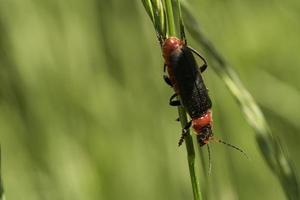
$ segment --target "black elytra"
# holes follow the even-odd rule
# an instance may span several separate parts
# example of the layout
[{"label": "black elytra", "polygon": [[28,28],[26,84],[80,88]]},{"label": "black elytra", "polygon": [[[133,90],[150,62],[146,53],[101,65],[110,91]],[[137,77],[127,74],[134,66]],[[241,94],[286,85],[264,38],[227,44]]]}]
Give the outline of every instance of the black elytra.
[{"label": "black elytra", "polygon": [[206,65],[199,69],[196,61],[192,51],[190,48],[185,45],[177,51],[175,51],[171,54],[169,58],[170,66],[172,66],[173,75],[176,82],[177,89],[181,98],[182,103],[192,119],[202,116],[205,113],[212,107],[212,103],[210,98],[208,94],[208,91],[204,83],[200,70],[205,69]]}]

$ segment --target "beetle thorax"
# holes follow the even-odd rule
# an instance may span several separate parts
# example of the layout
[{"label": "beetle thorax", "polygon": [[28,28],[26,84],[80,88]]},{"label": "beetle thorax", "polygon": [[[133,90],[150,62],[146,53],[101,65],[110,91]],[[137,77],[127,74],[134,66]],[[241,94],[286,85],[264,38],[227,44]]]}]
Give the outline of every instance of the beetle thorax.
[{"label": "beetle thorax", "polygon": [[183,41],[175,37],[170,37],[168,38],[164,41],[162,49],[163,53],[163,56],[166,62],[166,64],[168,64],[170,55],[175,52],[175,51],[180,50],[183,45]]},{"label": "beetle thorax", "polygon": [[197,134],[201,134],[203,128],[209,125],[210,126],[212,126],[212,115],[211,110],[209,110],[201,116],[197,118],[193,119],[192,120],[192,126],[193,128]]}]

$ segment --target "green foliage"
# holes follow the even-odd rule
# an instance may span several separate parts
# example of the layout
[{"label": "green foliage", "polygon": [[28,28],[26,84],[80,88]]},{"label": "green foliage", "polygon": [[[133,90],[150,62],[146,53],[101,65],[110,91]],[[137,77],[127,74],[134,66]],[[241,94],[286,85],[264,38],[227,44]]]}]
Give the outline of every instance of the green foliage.
[{"label": "green foliage", "polygon": [[[76,200],[89,199],[141,199],[145,200],[192,199],[192,192],[184,148],[176,148],[181,128],[174,120],[177,116],[176,110],[168,106],[167,101],[172,92],[162,81],[162,63],[161,54],[151,23],[140,1],[128,1],[112,0],[108,1],[80,0],[67,1],[55,0],[3,0],[0,7],[0,131],[2,153],[2,176],[6,198],[27,200],[68,199]],[[299,76],[300,70],[299,49],[299,2],[295,0],[280,1],[219,1],[191,0],[197,21],[201,22],[201,28],[222,54],[236,69],[239,75],[265,113],[271,129],[280,140],[284,151],[289,153],[296,172],[300,172],[299,147],[300,91]],[[205,183],[208,199],[268,199],[281,200],[286,198],[280,183],[266,164],[257,145],[252,129],[243,117],[243,113],[218,76],[209,67],[204,77],[213,100],[214,116],[214,134],[225,140],[241,147],[249,154],[250,160],[220,144],[212,144],[212,174]],[[201,48],[188,34],[189,44],[209,58],[209,65],[214,66],[206,48]]]},{"label": "green foliage", "polygon": [[254,129],[257,142],[262,154],[270,168],[278,178],[289,200],[290,199],[300,199],[299,184],[294,169],[288,157],[287,153],[283,151],[277,138],[274,137],[264,116],[258,105],[245,87],[232,67],[229,65],[203,33],[200,28],[200,26],[192,15],[186,5],[184,10],[186,15],[186,23],[192,35],[198,43],[202,44],[204,48],[212,59],[214,69],[222,79],[239,104],[248,122]]},{"label": "green foliage", "polygon": [[[143,5],[153,24],[158,35],[162,36],[166,36],[167,29],[166,26],[166,21],[165,12],[163,6],[163,4],[161,0],[142,0]],[[169,20],[168,21],[169,23]]]}]

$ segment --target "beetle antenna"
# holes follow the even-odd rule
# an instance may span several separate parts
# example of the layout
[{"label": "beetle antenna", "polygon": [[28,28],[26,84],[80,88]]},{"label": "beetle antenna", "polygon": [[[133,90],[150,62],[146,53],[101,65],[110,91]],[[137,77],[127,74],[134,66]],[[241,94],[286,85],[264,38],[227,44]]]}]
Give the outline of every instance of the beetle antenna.
[{"label": "beetle antenna", "polygon": [[245,155],[247,159],[249,159],[248,155],[240,148],[236,146],[231,144],[219,139],[217,139],[217,142],[224,144],[239,151],[240,152]]},{"label": "beetle antenna", "polygon": [[212,174],[211,173],[212,166],[211,161],[211,153],[209,144],[207,144],[208,158],[208,163],[209,161],[208,168],[208,175]]}]

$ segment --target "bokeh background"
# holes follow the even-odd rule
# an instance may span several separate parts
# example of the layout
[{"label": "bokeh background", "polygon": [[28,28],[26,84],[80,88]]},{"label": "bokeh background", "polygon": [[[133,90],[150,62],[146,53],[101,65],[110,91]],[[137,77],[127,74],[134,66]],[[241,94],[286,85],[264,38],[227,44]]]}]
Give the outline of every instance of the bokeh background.
[{"label": "bokeh background", "polygon": [[[192,195],[185,148],[176,146],[182,129],[177,121],[177,110],[167,105],[172,91],[162,80],[162,57],[152,24],[139,0],[0,0],[0,130],[2,153],[2,177],[7,199],[38,200],[96,200],[134,199],[139,200],[192,199]],[[300,170],[299,148],[300,112],[300,59],[299,55],[300,47],[300,1],[258,0],[247,1],[229,0],[225,1],[189,0],[205,33],[229,62],[234,66],[244,83],[261,106],[274,133],[281,141],[283,149],[288,152],[297,172]],[[242,154],[221,144],[212,144],[212,174],[204,184],[209,186],[210,199],[243,200],[262,199],[283,200],[285,196],[277,179],[269,169],[258,151],[253,130],[246,122],[240,109],[227,89],[210,67],[204,74],[214,104],[214,133],[221,138],[244,149],[250,158],[246,159]],[[205,55],[205,51],[193,44],[193,40],[188,38],[191,45]],[[207,172],[199,169],[203,181]]]}]

